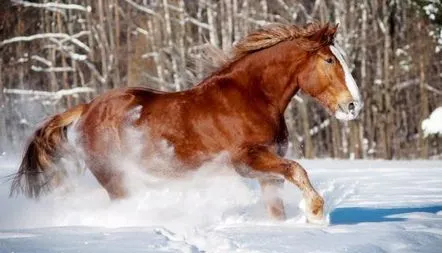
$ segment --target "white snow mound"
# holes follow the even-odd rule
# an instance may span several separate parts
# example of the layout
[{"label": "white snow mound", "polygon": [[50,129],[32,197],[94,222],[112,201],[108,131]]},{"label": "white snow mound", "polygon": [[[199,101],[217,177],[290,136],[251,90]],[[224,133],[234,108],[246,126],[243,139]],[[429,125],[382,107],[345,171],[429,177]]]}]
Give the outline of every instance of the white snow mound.
[{"label": "white snow mound", "polygon": [[442,107],[438,107],[438,108],[434,110],[428,118],[422,121],[421,126],[421,127],[424,132],[425,136],[431,135],[434,134],[441,134],[442,136]]}]

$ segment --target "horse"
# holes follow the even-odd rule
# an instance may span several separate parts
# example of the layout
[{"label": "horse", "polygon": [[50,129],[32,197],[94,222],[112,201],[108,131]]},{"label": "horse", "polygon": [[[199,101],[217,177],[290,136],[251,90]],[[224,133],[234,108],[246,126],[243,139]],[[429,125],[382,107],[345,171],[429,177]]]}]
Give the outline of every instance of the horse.
[{"label": "horse", "polygon": [[60,185],[67,176],[61,165],[57,166],[69,150],[69,130],[76,129],[76,142],[84,151],[83,158],[85,164],[108,194],[112,201],[128,197],[128,191],[124,183],[124,165],[118,166],[111,159],[114,151],[124,152],[132,144],[123,142],[125,129],[130,127],[143,134],[138,137],[143,144],[139,162],[148,168],[149,159],[161,153],[162,145],[173,147],[174,155],[171,177],[188,173],[223,152],[227,153],[229,162],[241,176],[256,178],[260,185],[267,211],[272,218],[284,220],[286,216],[283,202],[276,192],[287,181],[297,186],[302,192],[306,205],[305,213],[309,222],[322,221],[324,216],[324,200],[313,187],[305,170],[298,162],[284,158],[288,145],[288,131],[284,117],[284,113],[291,99],[300,91],[312,97],[330,113],[340,120],[351,120],[356,118],[363,106],[359,90],[344,58],[344,51],[334,42],[338,25],[311,23],[302,26],[283,24],[267,25],[249,34],[232,46],[230,54],[225,56],[220,66],[198,84],[185,91],[163,92],[141,87],[130,87],[115,89],[101,95],[91,101],[50,117],[36,130],[25,151],[22,162],[12,182],[11,195],[22,193],[29,198],[36,198]]}]

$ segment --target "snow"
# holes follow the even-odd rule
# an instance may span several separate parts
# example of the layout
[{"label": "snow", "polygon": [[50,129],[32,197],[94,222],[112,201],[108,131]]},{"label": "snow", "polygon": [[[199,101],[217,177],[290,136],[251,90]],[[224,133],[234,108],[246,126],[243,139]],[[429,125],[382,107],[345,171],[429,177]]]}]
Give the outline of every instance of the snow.
[{"label": "snow", "polygon": [[423,6],[423,8],[425,12],[430,19],[434,21],[436,19],[436,15],[438,12],[439,11],[436,4],[437,4],[437,1],[435,0],[431,1],[431,0],[427,2],[425,6]]},{"label": "snow", "polygon": [[[314,185],[325,198],[330,225],[308,225],[300,208],[301,195],[295,186],[286,184],[282,193],[287,206],[288,221],[280,222],[270,220],[265,212],[257,182],[237,176],[226,166],[214,163],[204,165],[193,177],[181,180],[153,182],[127,200],[111,203],[89,172],[72,180],[71,186],[37,201],[27,200],[22,197],[8,198],[9,183],[5,177],[0,185],[0,252],[204,252],[406,252],[440,252],[442,245],[442,165],[441,161],[378,161],[300,160],[301,164],[306,168]],[[18,159],[0,158],[0,176],[8,176],[16,170]]]},{"label": "snow", "polygon": [[426,136],[433,134],[438,134],[442,135],[442,107],[439,107],[434,110],[428,118],[422,121],[421,126]]}]

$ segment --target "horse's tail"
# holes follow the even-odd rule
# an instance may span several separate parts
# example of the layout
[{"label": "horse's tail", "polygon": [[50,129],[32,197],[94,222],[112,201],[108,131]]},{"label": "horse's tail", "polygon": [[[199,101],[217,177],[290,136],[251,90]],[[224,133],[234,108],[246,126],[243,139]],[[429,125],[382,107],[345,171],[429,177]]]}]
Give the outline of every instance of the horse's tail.
[{"label": "horse's tail", "polygon": [[66,148],[67,138],[67,127],[80,117],[84,109],[85,105],[80,105],[63,113],[55,115],[43,123],[35,132],[29,143],[18,171],[13,178],[12,185],[10,191],[10,196],[21,193],[30,198],[37,198],[43,193],[49,192],[53,186],[58,184],[66,174],[62,168],[56,168],[57,163],[59,162],[63,152]]}]

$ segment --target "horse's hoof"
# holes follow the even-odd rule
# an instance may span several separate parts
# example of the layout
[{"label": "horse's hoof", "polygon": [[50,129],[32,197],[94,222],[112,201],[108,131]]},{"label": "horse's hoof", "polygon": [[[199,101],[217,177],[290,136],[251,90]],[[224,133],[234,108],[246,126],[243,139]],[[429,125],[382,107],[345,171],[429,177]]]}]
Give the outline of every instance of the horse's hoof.
[{"label": "horse's hoof", "polygon": [[328,225],[328,219],[326,219],[323,215],[321,216],[315,216],[307,214],[306,216],[308,224],[321,225]]},{"label": "horse's hoof", "polygon": [[286,216],[285,212],[270,212],[270,215],[273,220],[278,221],[284,221],[286,220]]},{"label": "horse's hoof", "polygon": [[273,219],[275,220],[282,221],[286,220],[286,216],[284,207],[282,203],[282,201],[278,201],[267,207],[268,211],[268,212]]},{"label": "horse's hoof", "polygon": [[325,225],[329,223],[328,222],[325,216],[323,211],[323,207],[321,206],[322,207],[318,210],[317,208],[314,213],[310,210],[309,209],[306,213],[307,222],[311,224],[321,225]]},{"label": "horse's hoof", "polygon": [[300,204],[301,209],[303,209],[305,213],[307,220],[308,223],[314,224],[318,224],[323,225],[327,224],[327,221],[324,216],[324,201],[321,196],[317,196],[310,201],[307,201],[303,199]]}]

